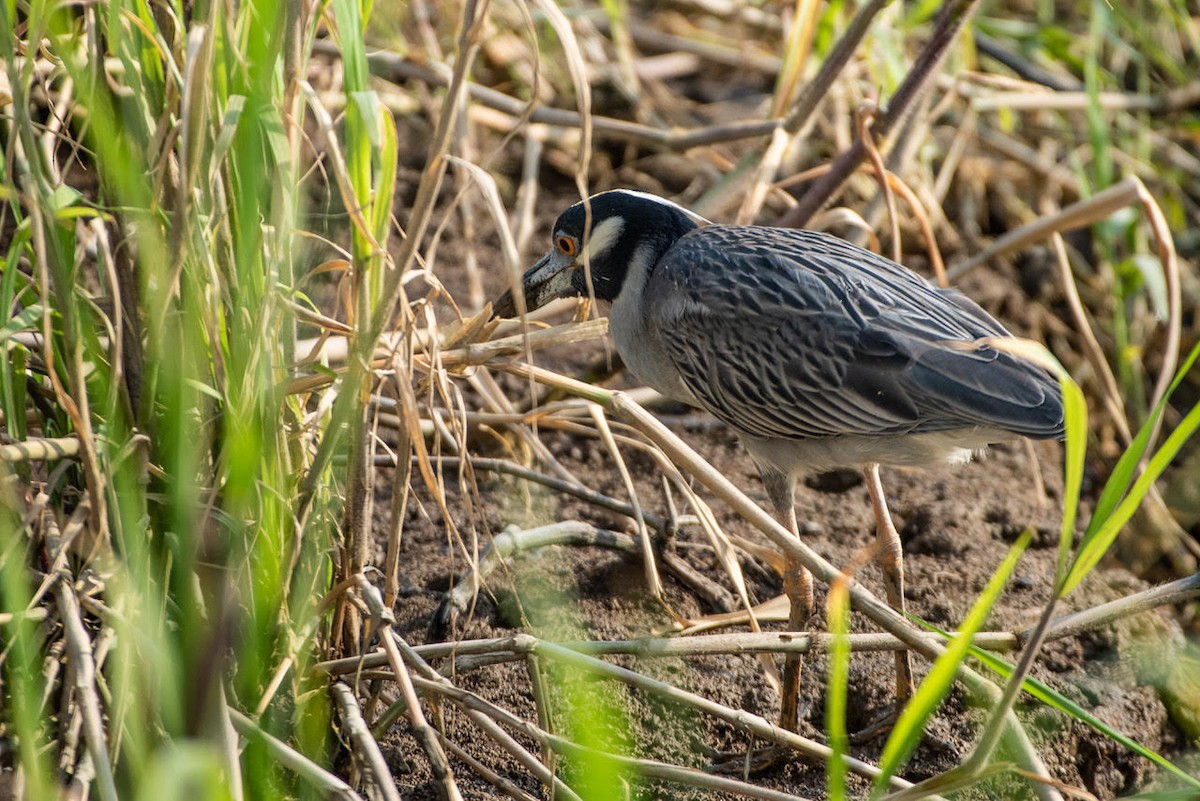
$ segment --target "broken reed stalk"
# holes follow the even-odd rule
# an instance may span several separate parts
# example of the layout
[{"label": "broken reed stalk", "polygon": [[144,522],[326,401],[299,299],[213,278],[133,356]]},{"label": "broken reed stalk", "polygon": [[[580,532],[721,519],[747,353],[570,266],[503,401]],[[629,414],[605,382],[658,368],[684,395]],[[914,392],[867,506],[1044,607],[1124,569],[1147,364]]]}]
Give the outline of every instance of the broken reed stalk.
[{"label": "broken reed stalk", "polygon": [[63,437],[45,438],[28,438],[24,440],[0,445],[0,462],[13,463],[20,462],[51,461],[78,456],[81,451],[80,439],[76,434]]},{"label": "broken reed stalk", "polygon": [[[833,754],[826,746],[803,736],[780,728],[760,716],[741,709],[732,708],[666,683],[527,634],[518,634],[511,637],[514,649],[523,654],[538,656],[580,669],[589,674],[605,677],[686,706],[723,721],[758,738],[785,746],[817,759],[827,759]],[[435,682],[414,676],[414,683],[420,688],[443,695],[466,709],[483,710],[508,726],[519,729],[539,742],[546,741],[553,746],[557,739],[522,718],[448,682],[439,676]],[[874,765],[846,756],[847,767],[858,775],[873,779],[880,774]],[[894,776],[890,781],[893,787],[904,789],[913,784]]]},{"label": "broken reed stalk", "polygon": [[[534,381],[558,387],[598,403],[617,416],[625,419],[662,450],[668,458],[721,498],[744,519],[752,524],[786,554],[800,562],[820,580],[830,584],[842,572],[792,534],[660,422],[621,392],[607,391],[532,365],[515,363],[497,367]],[[876,623],[930,660],[936,659],[945,649],[925,639],[922,632],[857,582],[850,582],[849,591],[854,606]],[[1010,709],[1004,715],[1006,735],[1021,765],[1036,775],[1050,775],[1029,739],[1022,725]],[[960,664],[956,673],[973,694],[989,703],[993,703],[1001,697],[1000,687],[972,669]],[[1034,789],[1045,798],[1060,798],[1058,792],[1038,784]]]},{"label": "broken reed stalk", "polygon": [[348,685],[340,681],[334,681],[330,687],[330,691],[341,714],[341,720],[361,766],[369,772],[380,795],[386,801],[402,801],[386,761],[366,722],[354,693]]},{"label": "broken reed stalk", "polygon": [[343,780],[315,763],[287,744],[264,731],[251,719],[235,708],[227,707],[228,713],[231,722],[237,733],[247,740],[261,742],[267,750],[281,765],[295,774],[315,789],[325,798],[341,801],[362,801],[361,797]]},{"label": "broken reed stalk", "polygon": [[[634,656],[640,659],[667,659],[746,654],[824,653],[829,649],[834,637],[824,632],[786,632],[772,631],[641,638],[629,640],[563,641],[556,644],[589,656]],[[522,660],[525,654],[511,637],[437,642],[412,647],[424,659],[454,658],[453,675],[487,664]],[[318,663],[314,669],[336,676],[388,666],[387,653],[378,650],[362,656],[344,657]],[[850,633],[848,641],[851,651],[862,653],[887,652],[909,648],[904,642],[887,632]],[[979,632],[971,639],[974,646],[996,652],[1007,652],[1019,649],[1022,643],[1021,635],[1008,632]],[[925,632],[925,639],[932,643],[945,642],[945,636]],[[1077,630],[1060,635],[1052,630],[1047,639],[1075,635]],[[554,544],[572,545],[581,544],[562,539]],[[778,620],[787,620],[785,610]]]},{"label": "broken reed stalk", "polygon": [[108,744],[104,729],[102,708],[100,703],[91,641],[83,624],[79,605],[69,574],[59,574],[56,584],[56,595],[67,646],[67,655],[74,679],[73,688],[83,721],[84,737],[96,776],[100,798],[104,801],[117,801],[118,797],[111,764],[108,757]]},{"label": "broken reed stalk", "polygon": [[[918,56],[907,76],[888,103],[887,108],[875,127],[876,134],[882,139],[887,137],[900,126],[927,90],[939,67],[962,28],[974,12],[979,0],[947,0],[934,22],[930,38]],[[784,227],[803,227],[812,216],[823,207],[866,156],[865,144],[861,138],[833,162],[830,172],[816,181],[800,199],[799,204],[787,212],[778,223]]]},{"label": "broken reed stalk", "polygon": [[438,734],[425,718],[409,673],[397,645],[399,638],[392,629],[394,615],[390,606],[385,605],[379,591],[367,581],[366,576],[359,572],[354,577],[359,596],[370,612],[370,618],[378,634],[392,671],[392,678],[399,685],[412,732],[425,750],[434,779],[438,782],[441,796],[445,801],[462,801],[462,797]]}]

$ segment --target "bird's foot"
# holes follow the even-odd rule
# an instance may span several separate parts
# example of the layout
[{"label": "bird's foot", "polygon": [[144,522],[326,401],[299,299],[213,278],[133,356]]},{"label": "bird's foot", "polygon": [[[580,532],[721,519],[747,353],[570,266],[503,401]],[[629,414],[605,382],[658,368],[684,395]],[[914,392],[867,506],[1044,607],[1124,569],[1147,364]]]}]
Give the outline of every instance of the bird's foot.
[{"label": "bird's foot", "polygon": [[897,700],[878,714],[863,728],[855,732],[850,733],[848,739],[851,744],[856,745],[864,744],[878,737],[889,733],[897,721],[900,711],[906,702]]},{"label": "bird's foot", "polygon": [[709,765],[704,769],[710,773],[725,775],[739,775],[745,777],[759,774],[784,761],[792,750],[785,747],[775,744],[763,748],[728,752],[715,749],[708,749]]},{"label": "bird's foot", "polygon": [[[704,749],[711,763],[704,769],[711,773],[746,776],[761,773],[785,761],[791,756],[801,752],[777,743],[761,748],[751,749],[744,751],[725,751],[709,748]],[[806,718],[810,708],[808,702],[802,700],[797,711],[797,717],[793,719],[790,726],[783,722],[778,725],[788,731],[795,731],[798,727],[798,723]]]},{"label": "bird's foot", "polygon": [[[906,702],[897,701],[879,714],[863,728],[849,735],[848,740],[851,745],[862,745],[890,732],[898,718],[899,712]],[[921,736],[921,742],[933,750],[950,756],[956,759],[960,756],[959,748],[949,741],[935,735],[927,728]]]}]

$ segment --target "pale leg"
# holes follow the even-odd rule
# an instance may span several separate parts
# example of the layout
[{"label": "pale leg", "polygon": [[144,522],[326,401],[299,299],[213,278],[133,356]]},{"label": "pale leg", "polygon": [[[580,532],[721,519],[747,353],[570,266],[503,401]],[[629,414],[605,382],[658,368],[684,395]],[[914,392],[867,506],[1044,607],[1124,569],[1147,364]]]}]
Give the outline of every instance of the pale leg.
[{"label": "pale leg", "polygon": [[[887,599],[890,605],[903,616],[905,612],[903,558],[900,538],[888,511],[880,478],[878,465],[872,464],[863,470],[876,521],[877,557],[882,570]],[[910,653],[907,649],[895,651],[896,669],[896,695],[898,707],[912,697],[914,690],[914,681]]]},{"label": "pale leg", "polygon": [[[801,631],[807,628],[814,604],[812,574],[796,558],[787,555],[783,580],[784,591],[789,600],[788,630]],[[781,711],[778,726],[793,732],[798,731],[799,690],[802,673],[803,654],[790,652],[785,658],[783,676]],[[779,518],[795,536],[799,536],[797,520],[794,505],[794,479],[788,474],[763,471],[762,480]]]}]

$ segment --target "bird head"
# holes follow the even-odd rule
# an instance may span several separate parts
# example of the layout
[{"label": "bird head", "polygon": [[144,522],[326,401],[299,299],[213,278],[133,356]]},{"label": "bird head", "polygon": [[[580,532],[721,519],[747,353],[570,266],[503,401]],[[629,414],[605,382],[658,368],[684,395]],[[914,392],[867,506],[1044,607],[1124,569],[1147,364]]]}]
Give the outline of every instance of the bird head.
[{"label": "bird head", "polygon": [[[615,190],[594,195],[570,207],[559,216],[553,227],[550,250],[523,275],[521,285],[527,311],[536,309],[557,298],[591,296],[610,302],[616,299],[627,279],[644,281],[659,258],[683,235],[708,221],[676,204],[653,195],[629,190]],[[497,299],[493,306],[495,317],[511,317],[517,313],[516,301],[510,289]]]}]

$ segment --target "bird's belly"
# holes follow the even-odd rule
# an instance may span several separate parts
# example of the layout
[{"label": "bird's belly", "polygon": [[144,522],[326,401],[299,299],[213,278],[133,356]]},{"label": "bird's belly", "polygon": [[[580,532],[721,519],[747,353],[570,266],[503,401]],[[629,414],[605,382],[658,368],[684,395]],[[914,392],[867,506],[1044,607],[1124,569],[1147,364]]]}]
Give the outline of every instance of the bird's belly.
[{"label": "bird's belly", "polygon": [[872,436],[844,436],[799,440],[779,438],[756,438],[743,435],[742,440],[756,463],[793,475],[809,472],[876,464],[891,466],[922,466],[948,462],[952,463],[969,461],[973,455],[991,444],[1014,438],[1011,433],[975,428],[884,437]]}]

